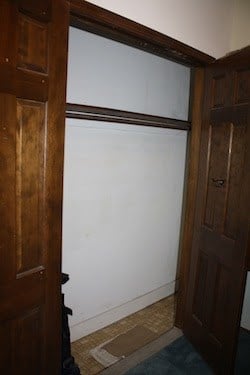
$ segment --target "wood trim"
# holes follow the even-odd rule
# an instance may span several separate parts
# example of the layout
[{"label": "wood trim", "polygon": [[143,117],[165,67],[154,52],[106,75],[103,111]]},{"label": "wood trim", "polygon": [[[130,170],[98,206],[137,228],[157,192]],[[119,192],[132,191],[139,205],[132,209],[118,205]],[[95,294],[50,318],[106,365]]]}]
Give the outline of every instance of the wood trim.
[{"label": "wood trim", "polygon": [[246,122],[247,120],[249,104],[247,103],[243,104],[231,106],[220,108],[211,109],[209,119],[210,123],[214,124],[218,123],[219,125],[222,121],[227,122],[232,122],[236,120],[239,121],[239,120],[244,121]]},{"label": "wood trim", "polygon": [[79,0],[70,0],[70,25],[111,39],[112,39],[159,56],[163,57],[188,66],[202,66],[214,62],[214,58],[200,51],[161,33],[114,13],[85,1]]},{"label": "wood trim", "polygon": [[249,62],[250,60],[250,45],[243,48],[241,50],[237,50],[230,53],[226,55],[215,61],[216,66],[221,67],[225,66],[225,64],[227,68],[231,68],[236,67],[243,62],[248,60]]},{"label": "wood trim", "polygon": [[[45,222],[46,240],[48,263],[46,279],[46,315],[47,329],[50,334],[46,334],[46,352],[48,355],[46,359],[47,367],[43,373],[57,375],[61,374],[61,352],[62,338],[61,309],[61,265],[62,243],[62,206],[63,184],[64,143],[65,133],[65,114],[66,92],[67,60],[68,27],[69,23],[69,2],[62,0],[52,1],[52,11],[54,15],[54,21],[50,26],[51,42],[49,46],[49,54],[54,57],[53,62],[49,67],[49,84],[47,108],[47,116],[48,126],[46,130],[47,134],[46,156],[44,181],[45,187],[44,193],[46,218]],[[52,333],[53,331],[54,339],[51,341]]]},{"label": "wood trim", "polygon": [[66,117],[68,118],[81,119],[103,121],[106,122],[121,123],[135,125],[150,126],[154,127],[169,128],[181,130],[190,130],[190,122],[163,117],[147,115],[139,113],[118,110],[107,108],[84,105],[77,104],[67,103],[66,108]]},{"label": "wood trim", "polygon": [[184,320],[184,311],[187,295],[187,289],[189,274],[189,269],[191,254],[195,208],[195,204],[198,179],[200,140],[201,133],[203,100],[204,80],[204,68],[196,68],[194,71],[192,117],[192,128],[189,140],[187,158],[187,177],[185,198],[184,205],[184,209],[183,226],[180,247],[179,285],[177,297],[177,305],[175,323],[177,327],[182,328]]}]

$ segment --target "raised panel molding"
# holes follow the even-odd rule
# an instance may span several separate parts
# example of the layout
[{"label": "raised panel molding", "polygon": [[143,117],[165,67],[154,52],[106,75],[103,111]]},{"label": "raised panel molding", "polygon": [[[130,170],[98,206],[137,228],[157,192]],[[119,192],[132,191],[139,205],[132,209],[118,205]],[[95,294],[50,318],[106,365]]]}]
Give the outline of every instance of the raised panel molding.
[{"label": "raised panel molding", "polygon": [[193,304],[193,311],[194,315],[201,325],[201,323],[203,319],[203,313],[205,298],[205,291],[207,278],[208,266],[208,259],[207,255],[203,252],[201,252],[198,262],[198,269],[196,277],[196,284],[197,292],[194,299]]},{"label": "raised panel molding", "polygon": [[208,173],[207,190],[206,202],[204,216],[204,221],[205,225],[220,232],[222,231],[222,218],[224,214],[224,208],[225,200],[228,184],[228,173],[230,166],[230,153],[228,154],[231,142],[232,129],[230,124],[222,124],[217,126],[211,126],[210,138],[209,143],[210,144]]},{"label": "raised panel molding", "polygon": [[245,159],[247,127],[246,124],[234,124],[233,129],[233,133],[231,145],[231,153],[230,174],[230,178],[228,182],[228,187],[227,196],[225,204],[225,212],[223,234],[229,238],[235,239],[236,238],[239,225],[239,212],[238,208],[240,197],[242,176],[243,172],[244,159]]},{"label": "raised panel molding", "polygon": [[17,119],[18,125],[16,141],[16,185],[17,207],[16,220],[17,242],[17,273],[31,270],[39,267],[43,265],[43,252],[42,235],[43,231],[42,224],[44,201],[43,203],[44,158],[45,136],[45,104],[22,100],[18,100],[17,105]]},{"label": "raised panel molding", "polygon": [[237,104],[247,103],[249,102],[250,94],[250,69],[244,69],[237,71],[235,77],[235,95],[234,102]]},{"label": "raised panel molding", "polygon": [[[15,355],[14,353],[15,374],[19,375],[26,374],[43,374],[44,351],[43,342],[44,316],[42,305],[33,309],[26,311],[22,316],[18,317],[15,321]],[[28,361],[22,361],[26,357]]]},{"label": "raised panel molding", "polygon": [[225,104],[225,95],[224,88],[226,77],[225,75],[218,75],[213,78],[212,85],[212,100],[211,107],[214,108],[223,107]]},{"label": "raised panel molding", "polygon": [[230,301],[229,295],[230,291],[228,288],[228,284],[230,281],[230,270],[220,264],[217,266],[215,286],[213,294],[213,306],[211,310],[210,323],[211,321],[211,331],[218,342],[223,342],[224,337],[226,332],[225,331],[226,325],[221,322],[227,319],[227,314],[229,306],[228,305]]},{"label": "raised panel molding", "polygon": [[47,25],[33,19],[31,19],[23,14],[19,14],[19,26],[18,57],[18,67],[34,71],[45,73],[47,72],[48,58],[48,42],[47,44],[48,36]]},{"label": "raised panel molding", "polygon": [[1,346],[0,355],[0,370],[2,374],[2,363],[6,362],[7,360],[9,364],[10,363],[12,362],[12,352],[11,347],[12,349],[11,340],[12,323],[11,319],[6,321],[0,323],[0,348]]}]

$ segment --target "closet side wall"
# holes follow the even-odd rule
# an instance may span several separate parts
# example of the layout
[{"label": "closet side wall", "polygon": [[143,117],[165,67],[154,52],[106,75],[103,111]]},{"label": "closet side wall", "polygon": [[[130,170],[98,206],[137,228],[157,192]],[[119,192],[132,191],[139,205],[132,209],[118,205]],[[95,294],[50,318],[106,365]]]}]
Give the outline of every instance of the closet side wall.
[{"label": "closet side wall", "polygon": [[247,280],[246,285],[244,300],[242,312],[241,322],[241,326],[244,328],[249,330],[250,332],[250,272],[248,272]]}]

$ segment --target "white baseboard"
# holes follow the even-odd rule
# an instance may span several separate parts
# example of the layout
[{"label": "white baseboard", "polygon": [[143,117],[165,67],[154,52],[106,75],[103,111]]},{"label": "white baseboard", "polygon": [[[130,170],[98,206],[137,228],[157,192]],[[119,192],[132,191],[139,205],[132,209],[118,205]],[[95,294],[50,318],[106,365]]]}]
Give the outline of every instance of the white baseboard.
[{"label": "white baseboard", "polygon": [[158,301],[171,295],[175,292],[176,288],[175,281],[167,284],[146,294],[126,303],[119,306],[111,309],[103,313],[81,322],[71,326],[70,328],[71,338],[72,342],[81,338],[87,335],[105,327],[142,309]]}]

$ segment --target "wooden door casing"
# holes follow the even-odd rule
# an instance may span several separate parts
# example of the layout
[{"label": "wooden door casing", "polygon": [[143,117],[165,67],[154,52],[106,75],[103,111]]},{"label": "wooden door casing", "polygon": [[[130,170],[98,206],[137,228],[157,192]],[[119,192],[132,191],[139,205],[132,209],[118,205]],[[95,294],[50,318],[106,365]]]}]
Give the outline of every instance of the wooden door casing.
[{"label": "wooden door casing", "polygon": [[246,259],[249,231],[249,201],[248,197],[250,176],[250,127],[249,118],[250,84],[249,49],[246,49],[241,57],[236,55],[215,63],[206,71],[204,115],[202,129],[200,159],[196,208],[189,281],[184,324],[184,332],[218,373],[228,373],[232,372],[246,272]]},{"label": "wooden door casing", "polygon": [[0,163],[1,167],[0,182],[0,206],[1,222],[0,237],[1,243],[0,260],[0,297],[1,301],[0,318],[0,372],[8,374],[43,374],[60,374],[61,336],[60,284],[61,276],[61,221],[62,187],[66,78],[67,42],[69,4],[63,0],[11,1],[0,0]]}]

